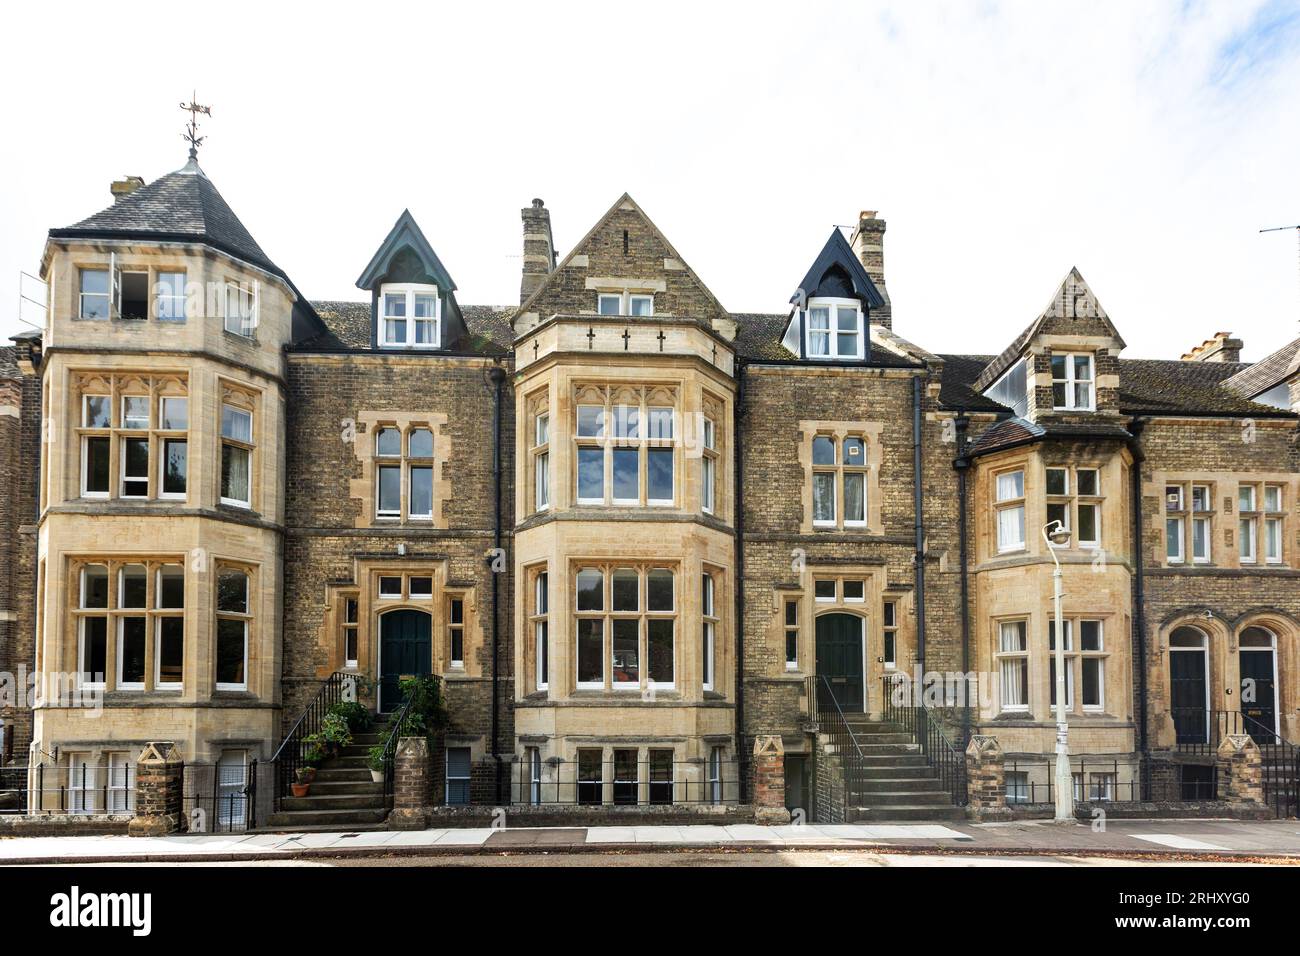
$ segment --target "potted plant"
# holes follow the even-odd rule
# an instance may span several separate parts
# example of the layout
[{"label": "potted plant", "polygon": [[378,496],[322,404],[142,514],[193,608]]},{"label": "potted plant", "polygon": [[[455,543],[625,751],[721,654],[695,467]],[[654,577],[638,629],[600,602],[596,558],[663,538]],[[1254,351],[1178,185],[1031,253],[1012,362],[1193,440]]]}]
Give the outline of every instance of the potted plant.
[{"label": "potted plant", "polygon": [[378,783],[384,780],[385,763],[384,756],[384,744],[371,747],[368,752],[367,760],[367,764],[370,770],[372,781]]},{"label": "potted plant", "polygon": [[[308,796],[310,790],[311,780],[314,779],[315,768],[305,767],[298,769],[295,773],[295,780],[291,785],[291,790],[294,797],[300,798]],[[307,776],[307,771],[310,771],[311,777]]]},{"label": "potted plant", "polygon": [[322,719],[319,736],[328,755],[335,756],[344,748],[352,744],[352,737],[346,718],[339,714],[330,712]]}]

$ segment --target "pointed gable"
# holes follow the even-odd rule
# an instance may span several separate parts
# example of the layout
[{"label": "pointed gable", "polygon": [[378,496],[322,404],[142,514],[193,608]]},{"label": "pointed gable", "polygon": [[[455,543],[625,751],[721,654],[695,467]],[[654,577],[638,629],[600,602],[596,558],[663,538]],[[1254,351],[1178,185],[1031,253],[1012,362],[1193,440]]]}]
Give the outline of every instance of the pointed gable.
[{"label": "pointed gable", "polygon": [[725,309],[636,202],[625,192],[519,307],[511,321],[517,334],[541,319],[558,314],[573,315],[596,314],[600,294],[653,296],[653,315],[690,319],[709,325],[728,316]]},{"label": "pointed gable", "polygon": [[1112,340],[1114,349],[1123,349],[1125,344],[1095,295],[1076,267],[1072,267],[1043,312],[1001,353],[988,364],[973,385],[974,390],[982,392],[993,384],[1014,364],[1022,357],[1035,339],[1044,336],[1104,337]]},{"label": "pointed gable", "polygon": [[847,242],[839,229],[835,228],[790,301],[793,305],[817,296],[848,297],[858,298],[868,310],[885,306],[884,298]]},{"label": "pointed gable", "polygon": [[384,281],[403,282],[421,282],[437,285],[439,289],[448,292],[455,291],[456,285],[407,208],[405,208],[355,284],[360,289],[373,290]]},{"label": "pointed gable", "polygon": [[[465,346],[470,333],[454,294],[456,286],[447,270],[408,209],[404,209],[356,282],[357,287],[372,292],[371,344],[375,347],[392,348],[405,344],[423,348],[458,349]],[[436,288],[438,304],[436,344],[432,345],[410,338],[416,333],[413,323],[394,322],[385,327],[399,329],[396,345],[380,328],[380,310],[385,287],[389,287],[389,297],[407,295],[405,316],[414,320],[419,296],[431,294]]]}]

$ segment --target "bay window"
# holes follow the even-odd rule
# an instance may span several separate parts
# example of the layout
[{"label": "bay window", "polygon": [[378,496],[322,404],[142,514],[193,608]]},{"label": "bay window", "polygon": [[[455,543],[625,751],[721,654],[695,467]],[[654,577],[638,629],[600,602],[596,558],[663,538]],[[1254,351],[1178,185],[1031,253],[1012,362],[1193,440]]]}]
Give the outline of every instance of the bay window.
[{"label": "bay window", "polygon": [[251,506],[251,494],[253,435],[253,416],[250,410],[223,403],[221,422],[221,458],[220,499],[222,503],[247,508]]},{"label": "bay window", "polygon": [[577,502],[582,505],[609,504],[626,507],[638,506],[667,507],[675,503],[675,473],[676,411],[674,407],[657,403],[659,396],[641,397],[639,404],[578,404],[575,426]]},{"label": "bay window", "polygon": [[1003,472],[995,477],[995,501],[997,549],[1000,552],[1023,550],[1026,546],[1025,527],[1024,470]]},{"label": "bay window", "polygon": [[248,573],[240,569],[224,568],[217,572],[215,665],[215,686],[217,690],[248,690],[248,642],[250,618],[250,578]]},{"label": "bay window", "polygon": [[675,574],[667,568],[610,566],[580,568],[576,576],[576,643],[577,687],[588,689],[673,688],[675,680],[675,635],[676,625]]}]

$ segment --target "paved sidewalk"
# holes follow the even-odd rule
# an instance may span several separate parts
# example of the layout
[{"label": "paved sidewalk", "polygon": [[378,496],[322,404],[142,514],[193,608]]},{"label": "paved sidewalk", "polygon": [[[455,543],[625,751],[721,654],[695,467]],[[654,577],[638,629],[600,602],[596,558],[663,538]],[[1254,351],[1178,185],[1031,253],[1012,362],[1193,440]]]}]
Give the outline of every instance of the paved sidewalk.
[{"label": "paved sidewalk", "polygon": [[0,838],[0,864],[103,862],[230,861],[347,855],[428,855],[482,853],[653,851],[807,849],[877,849],[907,852],[1030,854],[1086,853],[1110,856],[1223,857],[1267,857],[1300,864],[1300,821],[1247,822],[1224,820],[1125,820],[1111,822],[1103,832],[1082,824],[1062,826],[1039,821],[1002,824],[886,824],[781,826],[732,825],[632,826],[503,829],[473,828],[397,831],[218,834],[139,838],[125,836]]}]

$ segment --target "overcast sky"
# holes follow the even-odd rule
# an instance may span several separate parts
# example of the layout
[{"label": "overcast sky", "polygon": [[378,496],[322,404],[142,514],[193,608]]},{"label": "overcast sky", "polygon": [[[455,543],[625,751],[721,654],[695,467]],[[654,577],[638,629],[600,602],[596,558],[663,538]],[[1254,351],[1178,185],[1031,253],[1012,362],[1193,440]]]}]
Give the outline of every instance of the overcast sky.
[{"label": "overcast sky", "polygon": [[541,196],[552,211],[556,243],[564,254],[625,189],[632,194],[730,311],[780,311],[835,224],[853,224],[860,209],[876,209],[889,222],[884,254],[897,331],[935,352],[997,352],[1041,311],[1071,265],[1077,265],[1127,340],[1129,357],[1173,357],[1220,329],[1238,334],[1254,360],[1300,334],[1300,265],[1295,232],[1260,235],[1259,228],[1300,224],[1300,2],[876,3],[510,3],[364,4],[223,3],[215,17],[211,5],[10,4],[0,75],[0,111],[6,147],[0,155],[0,329],[17,332],[18,271],[36,272],[47,228],[68,225],[110,204],[109,181],[127,173],[153,179],[184,164],[182,98],[213,104],[200,163],[264,249],[311,299],[362,297],[353,283],[402,209],[409,207],[457,283],[463,305],[518,302],[522,207]]}]

